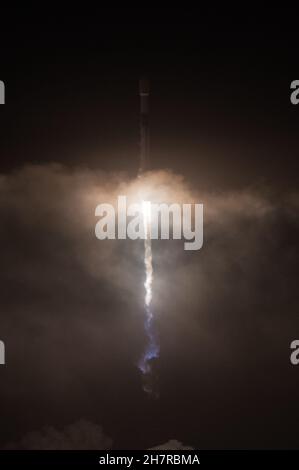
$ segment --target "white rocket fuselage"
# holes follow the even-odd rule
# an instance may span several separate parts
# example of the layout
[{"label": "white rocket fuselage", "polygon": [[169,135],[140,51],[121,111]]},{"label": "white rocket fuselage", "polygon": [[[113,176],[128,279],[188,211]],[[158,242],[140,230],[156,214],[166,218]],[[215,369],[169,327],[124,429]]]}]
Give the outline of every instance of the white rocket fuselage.
[{"label": "white rocket fuselage", "polygon": [[140,108],[140,159],[139,174],[141,174],[149,169],[149,114],[149,81],[146,79],[141,79],[139,82]]}]

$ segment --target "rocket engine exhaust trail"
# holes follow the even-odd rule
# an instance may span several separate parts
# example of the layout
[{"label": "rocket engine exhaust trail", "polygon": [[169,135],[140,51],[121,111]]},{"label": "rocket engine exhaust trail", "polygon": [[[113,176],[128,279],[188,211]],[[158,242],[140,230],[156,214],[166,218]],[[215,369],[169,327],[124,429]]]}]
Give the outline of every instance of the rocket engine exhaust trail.
[{"label": "rocket engine exhaust trail", "polygon": [[146,278],[144,283],[145,291],[145,330],[147,335],[148,343],[139,363],[139,368],[145,376],[144,386],[144,390],[149,393],[156,393],[153,386],[154,385],[152,376],[153,372],[152,367],[153,361],[159,357],[159,350],[160,350],[154,327],[154,316],[151,308],[152,294],[153,271],[152,258],[152,253],[150,233],[150,201],[143,201],[142,206],[144,230],[145,234],[144,245],[144,262]]}]

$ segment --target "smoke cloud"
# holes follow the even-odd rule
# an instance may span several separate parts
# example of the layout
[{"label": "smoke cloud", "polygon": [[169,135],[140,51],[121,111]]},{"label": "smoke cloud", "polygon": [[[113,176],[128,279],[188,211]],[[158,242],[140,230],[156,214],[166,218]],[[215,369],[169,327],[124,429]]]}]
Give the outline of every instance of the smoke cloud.
[{"label": "smoke cloud", "polygon": [[[120,434],[131,436],[130,448],[140,437],[138,430],[142,407],[140,380],[136,367],[146,340],[143,329],[143,298],[144,290],[143,241],[119,240],[98,240],[95,236],[95,207],[102,202],[115,203],[118,195],[127,195],[129,202],[140,196],[153,202],[204,203],[204,242],[202,250],[185,253],[182,240],[154,240],[152,244],[154,273],[152,305],[160,338],[161,356],[159,363],[160,399],[164,414],[177,416],[177,405],[187,409],[180,422],[185,434],[176,433],[179,440],[189,442],[187,429],[190,421],[208,423],[213,427],[214,445],[230,438],[223,428],[231,400],[247,403],[254,399],[255,407],[249,414],[241,404],[238,415],[229,417],[229,426],[239,430],[238,421],[242,415],[250,430],[254,420],[274,421],[284,400],[296,398],[294,379],[289,377],[289,344],[296,334],[298,299],[296,254],[299,231],[298,215],[299,197],[295,191],[277,195],[268,188],[250,188],[238,191],[215,192],[188,185],[184,178],[169,171],[150,172],[141,179],[82,168],[67,168],[57,164],[28,166],[0,177],[0,242],[2,247],[0,280],[2,288],[1,302],[0,339],[5,342],[7,364],[0,392],[1,416],[7,427],[1,431],[1,442],[16,441],[15,428],[25,435],[30,429],[39,429],[47,423],[60,423],[60,429],[84,415],[102,424],[119,444]],[[66,427],[56,442],[76,446],[80,440],[66,441]],[[217,403],[218,414],[206,415],[210,399]],[[162,441],[171,433],[165,421],[165,433],[147,442]],[[258,391],[262,389],[272,390],[271,401]],[[119,397],[121,389],[123,399],[132,403],[128,412]],[[205,447],[205,433],[198,431],[199,441]],[[289,384],[288,393],[283,389],[284,378]],[[146,448],[146,442],[139,441],[140,448]],[[22,399],[19,404],[19,392],[22,388]],[[248,437],[243,441],[249,446]]]},{"label": "smoke cloud", "polygon": [[193,448],[184,445],[180,442],[176,440],[170,440],[164,444],[159,445],[155,447],[153,447],[149,450],[178,450],[182,451],[189,450],[193,450]]}]

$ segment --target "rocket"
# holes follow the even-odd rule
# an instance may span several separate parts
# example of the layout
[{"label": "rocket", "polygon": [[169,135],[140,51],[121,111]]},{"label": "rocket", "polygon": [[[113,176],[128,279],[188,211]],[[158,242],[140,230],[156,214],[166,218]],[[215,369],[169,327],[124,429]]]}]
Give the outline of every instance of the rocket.
[{"label": "rocket", "polygon": [[140,112],[140,153],[139,176],[144,172],[148,170],[150,165],[149,146],[149,95],[150,89],[149,80],[145,78],[139,79]]}]

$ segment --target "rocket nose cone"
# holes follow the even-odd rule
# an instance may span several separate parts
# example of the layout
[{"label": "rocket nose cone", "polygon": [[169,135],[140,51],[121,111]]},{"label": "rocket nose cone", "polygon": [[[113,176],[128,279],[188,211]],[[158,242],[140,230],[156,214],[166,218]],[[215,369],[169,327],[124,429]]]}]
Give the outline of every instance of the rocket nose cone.
[{"label": "rocket nose cone", "polygon": [[146,78],[141,78],[139,81],[139,91],[140,95],[149,95],[150,88],[150,84],[148,79]]}]

